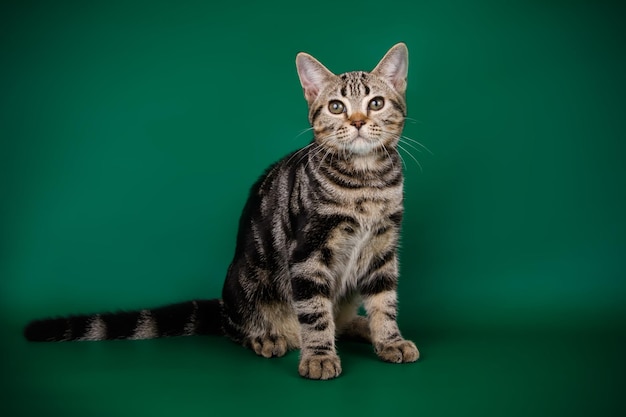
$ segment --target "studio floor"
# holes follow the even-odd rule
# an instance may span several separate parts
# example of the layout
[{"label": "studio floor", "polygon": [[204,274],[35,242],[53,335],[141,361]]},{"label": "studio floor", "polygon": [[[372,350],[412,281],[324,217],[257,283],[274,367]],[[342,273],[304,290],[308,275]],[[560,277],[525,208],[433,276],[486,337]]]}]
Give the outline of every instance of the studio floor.
[{"label": "studio floor", "polygon": [[118,341],[95,343],[30,344],[13,335],[9,337],[8,350],[2,352],[4,388],[1,414],[8,416],[60,415],[67,416],[138,416],[234,415],[315,416],[323,415],[402,416],[617,416],[626,413],[626,402],[622,394],[626,381],[623,350],[625,338],[614,329],[590,331],[512,331],[489,329],[470,331],[408,328],[404,333],[418,343],[423,356],[417,363],[401,365],[383,363],[377,359],[368,345],[350,342],[339,343],[344,373],[337,380],[311,381],[300,378],[297,373],[298,352],[291,352],[284,358],[266,360],[219,337],[174,338],[149,341]]}]

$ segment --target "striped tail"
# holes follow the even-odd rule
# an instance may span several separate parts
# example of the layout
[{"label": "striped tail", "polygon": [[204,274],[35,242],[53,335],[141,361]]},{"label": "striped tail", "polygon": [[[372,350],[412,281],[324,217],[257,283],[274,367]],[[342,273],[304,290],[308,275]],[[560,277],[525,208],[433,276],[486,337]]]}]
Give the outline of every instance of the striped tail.
[{"label": "striped tail", "polygon": [[222,302],[218,299],[209,300],[195,300],[147,310],[96,314],[36,320],[29,323],[24,330],[24,335],[27,340],[41,342],[64,341],[91,341],[121,339],[135,340],[174,336],[200,335],[211,334],[219,335],[223,334],[222,323]]}]

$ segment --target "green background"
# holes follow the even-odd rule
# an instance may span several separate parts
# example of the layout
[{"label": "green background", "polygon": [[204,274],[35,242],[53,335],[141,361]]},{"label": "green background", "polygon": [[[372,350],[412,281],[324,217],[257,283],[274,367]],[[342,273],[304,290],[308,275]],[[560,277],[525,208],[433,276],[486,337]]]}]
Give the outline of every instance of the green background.
[{"label": "green background", "polygon": [[[53,415],[76,416],[298,415],[549,416],[624,415],[626,300],[626,128],[626,61],[623,22],[626,6],[604,1],[364,1],[242,2],[177,1],[56,2],[4,1],[0,7],[0,236],[1,414],[8,416]],[[29,344],[22,340],[21,328],[28,320],[41,316],[148,307],[187,299],[217,297],[232,254],[239,212],[251,184],[267,165],[309,141],[306,107],[293,60],[298,51],[310,52],[335,72],[373,68],[388,48],[402,40],[410,50],[407,136],[430,148],[432,155],[406,145],[423,169],[406,152],[406,212],[401,251],[400,326],[423,352],[419,363],[403,366],[380,363],[367,345],[339,344],[345,374],[324,384],[297,377],[297,352],[269,361],[216,336],[136,342]]]}]

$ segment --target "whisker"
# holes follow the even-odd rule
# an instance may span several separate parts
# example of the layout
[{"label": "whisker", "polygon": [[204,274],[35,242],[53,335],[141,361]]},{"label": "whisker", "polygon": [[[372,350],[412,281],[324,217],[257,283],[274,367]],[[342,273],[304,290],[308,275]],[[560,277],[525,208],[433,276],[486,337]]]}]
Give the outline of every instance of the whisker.
[{"label": "whisker", "polygon": [[408,121],[415,124],[422,124],[423,122],[413,118],[407,117],[405,117],[404,120],[407,121]]},{"label": "whisker", "polygon": [[299,133],[293,138],[294,140],[298,138],[304,134],[308,132],[313,130],[313,127],[310,127],[303,130]]},{"label": "whisker", "polygon": [[[383,132],[394,136],[394,138],[401,139],[412,142],[427,152],[432,155],[434,155],[434,154],[430,149],[420,142],[414,139],[400,133],[395,132],[384,129],[381,129]],[[414,147],[414,149],[419,151],[422,152],[420,150]]]},{"label": "whisker", "polygon": [[314,149],[313,154],[309,153],[298,160],[298,164],[300,164],[306,155],[307,156],[308,156],[305,166],[305,168],[307,167],[310,162],[312,158],[316,157],[316,156],[324,149],[320,147],[316,149]]},{"label": "whisker", "polygon": [[419,162],[407,149],[403,147],[398,143],[398,145],[397,146],[405,152],[416,162],[419,167],[421,172],[423,172],[423,170],[422,166]]},{"label": "whisker", "polygon": [[[331,166],[333,165],[333,161],[336,154],[336,151],[334,150],[332,150],[331,157],[329,165]],[[329,151],[331,151],[331,149],[332,148],[328,147]]]},{"label": "whisker", "polygon": [[[328,153],[329,149],[330,148],[318,144],[318,145],[317,149],[315,149],[313,154],[309,154],[309,157],[305,165],[305,169],[307,168],[312,159],[316,158],[320,153],[326,150]],[[320,163],[324,163],[323,162],[327,155],[325,155]],[[325,141],[328,137],[324,138],[323,139]],[[297,162],[300,163],[300,161]]]},{"label": "whisker", "polygon": [[[311,143],[295,152],[292,155],[287,162],[287,164],[297,155],[303,151],[306,156],[306,152],[304,152],[305,151],[310,147],[316,144],[314,143],[316,142],[311,142]],[[298,163],[300,163],[300,161],[304,156],[302,156]]]},{"label": "whisker", "polygon": [[401,153],[398,152],[398,155],[400,158],[404,169],[406,169],[407,166],[405,161],[401,154]]},{"label": "whisker", "polygon": [[401,138],[412,142],[419,146],[430,154],[433,155],[435,154],[428,148],[420,142],[414,139],[407,137],[409,136],[402,135]]},{"label": "whisker", "polygon": [[406,141],[406,139],[407,138],[401,137],[399,141],[403,143],[408,146],[409,146],[418,152],[423,153],[422,149],[419,148],[411,143]]},{"label": "whisker", "polygon": [[[329,148],[327,148],[326,152],[323,157],[320,163],[321,164],[323,164],[326,159],[330,153],[331,155],[331,160],[332,158],[332,150]],[[331,164],[332,166],[332,163]]]},{"label": "whisker", "polygon": [[[432,155],[434,155],[434,153],[427,147],[420,142],[416,140],[405,135],[402,135],[392,131],[384,130],[383,128],[383,132],[391,135],[395,138],[400,140],[401,141],[409,141],[415,144],[427,152]],[[413,146],[412,146],[416,151],[422,152],[421,150]],[[405,142],[403,142],[407,144],[409,143]]]},{"label": "whisker", "polygon": [[386,154],[393,168],[395,169],[395,165],[393,159],[390,154],[385,145],[381,139],[377,138],[377,140],[380,144],[382,148]]}]

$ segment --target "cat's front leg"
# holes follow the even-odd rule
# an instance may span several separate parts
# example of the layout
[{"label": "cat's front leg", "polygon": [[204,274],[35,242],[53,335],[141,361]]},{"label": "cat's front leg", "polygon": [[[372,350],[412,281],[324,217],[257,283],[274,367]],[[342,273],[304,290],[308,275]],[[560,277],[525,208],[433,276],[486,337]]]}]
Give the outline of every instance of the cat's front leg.
[{"label": "cat's front leg", "polygon": [[329,275],[323,271],[313,271],[305,262],[293,268],[291,281],[294,304],[301,330],[301,353],[299,367],[299,374],[305,378],[326,380],[339,376],[341,372],[340,361],[335,348],[335,327],[331,297],[332,286]]},{"label": "cat's front leg", "polygon": [[360,288],[369,322],[372,343],[377,354],[381,359],[388,362],[399,363],[415,362],[419,357],[419,351],[413,342],[402,337],[396,321],[397,315],[397,260],[395,256],[374,272],[362,284]]}]

